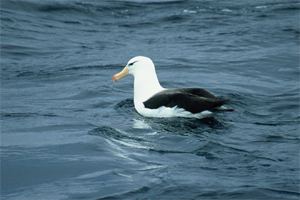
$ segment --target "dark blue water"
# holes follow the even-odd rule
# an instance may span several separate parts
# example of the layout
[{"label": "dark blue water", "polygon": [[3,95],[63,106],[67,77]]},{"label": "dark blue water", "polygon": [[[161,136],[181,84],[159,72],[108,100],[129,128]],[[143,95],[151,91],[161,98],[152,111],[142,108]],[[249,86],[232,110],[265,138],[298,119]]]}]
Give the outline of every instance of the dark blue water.
[{"label": "dark blue water", "polygon": [[[228,1],[92,1],[24,1],[1,0],[1,199],[207,199],[299,199],[299,17],[299,1],[274,0]],[[133,104],[133,77],[127,77],[116,83],[112,83],[112,76],[123,68],[130,58],[140,55],[150,57],[155,64],[160,82],[165,88],[192,87],[201,87],[220,97],[233,99],[228,105],[237,109],[233,112],[219,114],[212,118],[202,120],[179,118],[162,119],[141,117],[135,110]]]}]

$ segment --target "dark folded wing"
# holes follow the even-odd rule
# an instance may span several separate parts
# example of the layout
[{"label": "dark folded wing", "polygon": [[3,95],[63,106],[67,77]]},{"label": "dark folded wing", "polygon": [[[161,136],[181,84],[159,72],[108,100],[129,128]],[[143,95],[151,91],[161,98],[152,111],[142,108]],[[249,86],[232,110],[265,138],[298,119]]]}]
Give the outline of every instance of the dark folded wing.
[{"label": "dark folded wing", "polygon": [[146,101],[144,103],[145,107],[148,108],[152,109],[156,109],[162,106],[169,107],[173,107],[178,106],[176,107],[182,108],[188,111],[193,113],[197,113],[201,112],[205,110],[212,110],[216,107],[222,106],[226,100],[227,99],[219,99],[217,98],[213,95],[206,91],[202,89],[192,88],[191,89],[187,88],[188,89],[174,89],[163,91],[155,95]]}]

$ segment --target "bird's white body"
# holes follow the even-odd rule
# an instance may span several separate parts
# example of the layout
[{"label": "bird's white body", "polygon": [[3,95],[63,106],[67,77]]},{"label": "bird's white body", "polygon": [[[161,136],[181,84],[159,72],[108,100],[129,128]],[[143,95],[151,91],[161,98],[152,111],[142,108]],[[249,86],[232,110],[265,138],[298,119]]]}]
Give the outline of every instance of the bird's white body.
[{"label": "bird's white body", "polygon": [[[137,60],[136,59],[142,60],[142,62],[136,62],[135,65],[134,69],[130,70],[130,66],[129,69],[129,74],[133,75],[134,77],[134,104],[137,111],[138,112],[142,115],[147,115],[147,117],[152,110],[150,109],[146,109],[143,103],[144,102],[157,93],[162,91],[165,90],[160,84],[157,77],[154,66],[153,62],[149,59],[147,59],[144,57],[136,57],[133,59]],[[129,63],[134,61],[130,60]]]}]

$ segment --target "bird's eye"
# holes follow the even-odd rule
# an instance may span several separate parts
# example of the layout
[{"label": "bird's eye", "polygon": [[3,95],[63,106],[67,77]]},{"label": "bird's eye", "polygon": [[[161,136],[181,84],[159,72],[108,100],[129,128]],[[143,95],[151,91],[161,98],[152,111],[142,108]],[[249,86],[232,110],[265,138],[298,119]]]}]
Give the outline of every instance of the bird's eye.
[{"label": "bird's eye", "polygon": [[134,61],[134,62],[128,64],[128,66],[132,66],[133,64],[137,62],[138,61]]}]

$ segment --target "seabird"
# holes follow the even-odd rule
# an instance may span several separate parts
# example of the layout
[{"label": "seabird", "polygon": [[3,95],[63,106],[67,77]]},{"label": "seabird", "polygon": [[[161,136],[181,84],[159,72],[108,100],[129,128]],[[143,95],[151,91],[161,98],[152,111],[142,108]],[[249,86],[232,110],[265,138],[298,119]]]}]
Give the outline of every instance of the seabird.
[{"label": "seabird", "polygon": [[147,117],[187,117],[200,118],[211,117],[215,111],[233,111],[233,108],[227,108],[222,105],[230,99],[219,99],[209,92],[200,88],[188,88],[166,89],[161,86],[156,75],[155,67],[151,59],[143,56],[138,56],[131,59],[120,73],[115,74],[112,79],[115,82],[129,74],[134,76],[134,106],[138,113]]}]

